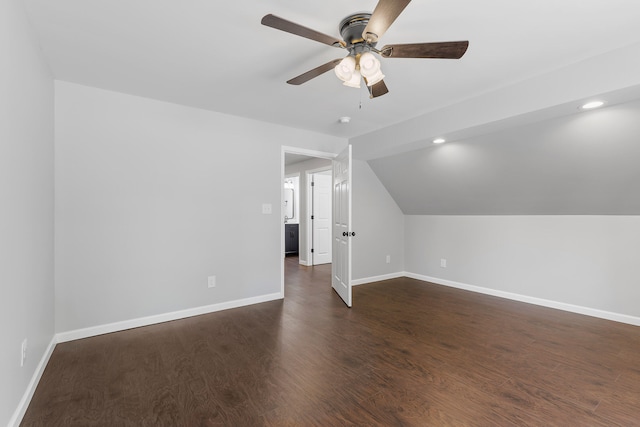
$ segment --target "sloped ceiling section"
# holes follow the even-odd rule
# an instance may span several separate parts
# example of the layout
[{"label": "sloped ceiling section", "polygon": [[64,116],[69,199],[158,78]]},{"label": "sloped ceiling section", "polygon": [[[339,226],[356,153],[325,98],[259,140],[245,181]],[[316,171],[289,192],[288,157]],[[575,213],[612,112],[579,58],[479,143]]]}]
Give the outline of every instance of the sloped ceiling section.
[{"label": "sloped ceiling section", "polygon": [[386,156],[429,146],[433,138],[444,137],[449,140],[459,140],[520,124],[532,123],[542,120],[574,114],[578,106],[594,98],[606,100],[609,106],[640,98],[640,43],[634,43],[627,46],[567,65],[549,72],[492,90],[459,102],[455,102],[372,132],[351,138],[350,142],[354,145],[354,154],[357,158],[365,160]]},{"label": "sloped ceiling section", "polygon": [[514,214],[547,215],[577,214],[592,215],[640,215],[640,166],[640,100],[590,111],[576,112],[572,115],[504,129],[484,135],[405,152],[390,156],[369,160],[370,165],[405,214],[418,215],[508,215]]},{"label": "sloped ceiling section", "polygon": [[[469,50],[461,60],[420,60],[383,58],[382,64],[390,94],[370,100],[366,89],[345,88],[332,71],[300,86],[287,85],[286,81],[317,66],[346,55],[344,51],[261,25],[261,17],[271,13],[332,36],[339,36],[338,25],[346,15],[375,9],[378,0],[326,0],[322,1],[272,0],[226,2],[206,0],[145,0],[125,1],[89,0],[23,0],[55,79],[226,113],[346,138],[356,137],[505,87],[640,41],[637,18],[640,14],[640,2],[632,0],[548,0],[526,1],[500,0],[446,0],[412,1],[380,40],[380,44],[470,40]],[[348,126],[341,125],[338,119],[344,115],[353,118]]]}]

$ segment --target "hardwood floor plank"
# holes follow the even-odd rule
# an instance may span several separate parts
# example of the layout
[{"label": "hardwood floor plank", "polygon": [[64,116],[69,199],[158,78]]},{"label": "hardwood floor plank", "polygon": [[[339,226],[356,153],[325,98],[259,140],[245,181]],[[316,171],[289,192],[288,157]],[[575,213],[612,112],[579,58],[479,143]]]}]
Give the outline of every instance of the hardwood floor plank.
[{"label": "hardwood floor plank", "polygon": [[26,426],[449,426],[640,426],[640,328],[403,278],[354,287],[354,307],[349,310],[330,287],[330,265],[303,267],[295,256],[286,258],[286,299],[56,345],[21,425]]}]

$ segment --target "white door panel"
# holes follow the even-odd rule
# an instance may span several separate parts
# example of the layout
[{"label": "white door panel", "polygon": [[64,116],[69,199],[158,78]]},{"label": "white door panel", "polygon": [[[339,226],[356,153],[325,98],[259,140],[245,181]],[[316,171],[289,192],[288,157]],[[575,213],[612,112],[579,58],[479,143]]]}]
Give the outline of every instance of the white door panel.
[{"label": "white door panel", "polygon": [[332,219],[332,173],[319,173],[313,175],[313,246],[313,265],[332,263],[332,242],[331,237]]},{"label": "white door panel", "polygon": [[351,224],[351,197],[350,193],[351,177],[351,144],[333,161],[333,249],[335,254],[332,266],[332,286],[340,296],[348,307],[352,307],[351,270],[351,246],[350,242]]}]

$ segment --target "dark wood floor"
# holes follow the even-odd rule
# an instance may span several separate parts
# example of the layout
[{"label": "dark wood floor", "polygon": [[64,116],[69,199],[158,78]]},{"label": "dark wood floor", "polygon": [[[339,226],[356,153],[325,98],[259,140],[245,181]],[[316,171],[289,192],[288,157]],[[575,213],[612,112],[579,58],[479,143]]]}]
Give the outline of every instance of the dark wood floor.
[{"label": "dark wood floor", "polygon": [[329,286],[330,266],[301,267],[295,258],[286,258],[286,299],[57,345],[22,423],[26,426],[352,426],[512,426],[640,426],[640,328],[443,287],[410,279],[398,279],[354,288],[354,308],[346,308]]}]

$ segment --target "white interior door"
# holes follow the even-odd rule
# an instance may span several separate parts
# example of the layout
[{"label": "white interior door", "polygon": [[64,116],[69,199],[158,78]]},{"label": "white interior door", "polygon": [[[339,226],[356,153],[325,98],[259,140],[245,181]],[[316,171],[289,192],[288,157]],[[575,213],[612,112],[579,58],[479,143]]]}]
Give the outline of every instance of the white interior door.
[{"label": "white interior door", "polygon": [[332,286],[343,300],[348,307],[352,307],[351,268],[351,246],[350,239],[352,238],[351,225],[351,179],[352,171],[351,144],[344,151],[339,154],[333,162],[333,253],[334,257],[332,267]]},{"label": "white interior door", "polygon": [[324,264],[332,262],[332,196],[332,171],[319,172],[312,175],[313,184],[312,191],[313,195],[312,206],[313,223],[312,232],[312,242],[313,254],[312,252],[313,265]]}]

